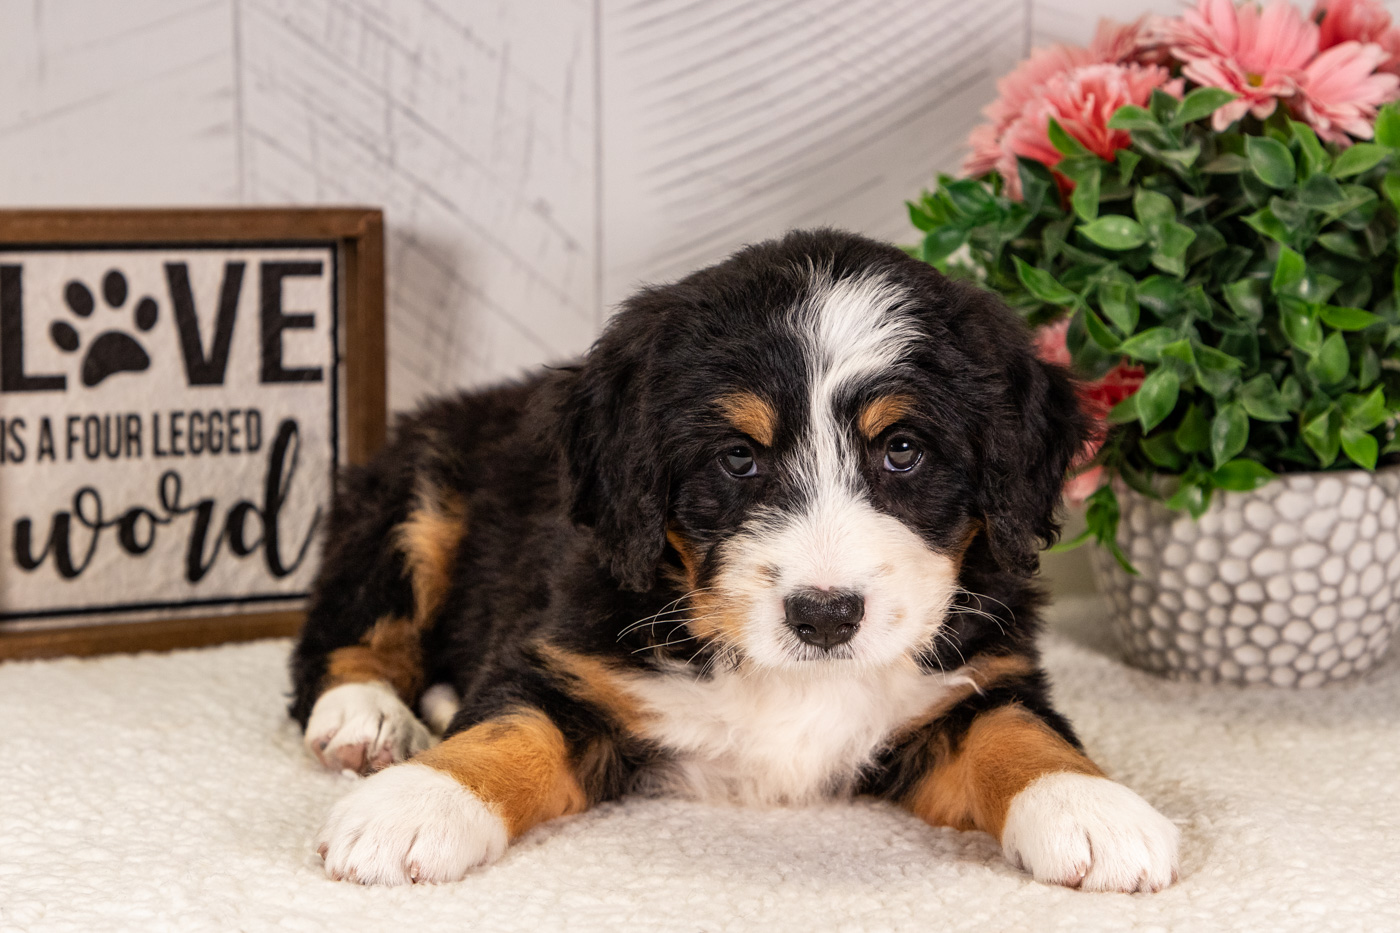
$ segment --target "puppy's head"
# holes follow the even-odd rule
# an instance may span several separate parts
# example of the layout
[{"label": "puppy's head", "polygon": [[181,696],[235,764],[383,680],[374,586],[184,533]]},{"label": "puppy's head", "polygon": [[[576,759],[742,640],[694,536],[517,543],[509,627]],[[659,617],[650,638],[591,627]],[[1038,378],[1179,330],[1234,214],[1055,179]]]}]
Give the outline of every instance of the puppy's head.
[{"label": "puppy's head", "polygon": [[1038,549],[1058,532],[1054,516],[1065,471],[1084,430],[1071,385],[1061,372],[1034,359],[1024,325],[991,294],[957,283],[895,249],[852,235],[818,230],[755,246],[675,284],[642,291],[614,318],[574,379],[562,412],[573,519],[593,530],[605,564],[625,588],[646,591],[671,576],[690,594],[692,633],[757,666],[799,666],[815,660],[849,659],[880,665],[930,646],[955,593],[964,553],[979,533],[1000,572],[1024,578],[1035,572]]}]

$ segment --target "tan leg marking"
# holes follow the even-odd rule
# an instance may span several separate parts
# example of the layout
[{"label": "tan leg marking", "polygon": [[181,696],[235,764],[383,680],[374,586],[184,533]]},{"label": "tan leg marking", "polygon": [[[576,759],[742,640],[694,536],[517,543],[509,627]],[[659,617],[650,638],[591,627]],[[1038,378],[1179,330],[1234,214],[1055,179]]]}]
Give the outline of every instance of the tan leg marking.
[{"label": "tan leg marking", "polygon": [[449,737],[439,745],[416,756],[413,760],[447,773],[472,792],[500,816],[513,840],[540,822],[585,810],[589,802],[574,773],[562,733],[544,713],[534,708],[519,708]]},{"label": "tan leg marking", "polygon": [[619,673],[611,664],[600,658],[568,651],[550,644],[540,644],[537,649],[551,671],[562,678],[565,691],[601,711],[627,732],[636,733],[648,717],[634,696],[627,690]]},{"label": "tan leg marking", "polygon": [[858,427],[862,436],[868,440],[872,440],[912,411],[914,407],[913,399],[905,395],[893,395],[877,398],[867,404],[860,413],[858,420]]},{"label": "tan leg marking", "polygon": [[413,621],[394,617],[383,617],[364,636],[360,644],[336,649],[329,654],[322,691],[347,683],[382,681],[390,685],[405,703],[412,704],[422,686],[422,654],[419,630]]},{"label": "tan leg marking", "polygon": [[961,830],[981,829],[1000,839],[1012,798],[1037,778],[1049,773],[1066,772],[1103,776],[1097,766],[1037,717],[1016,704],[981,713],[973,722],[956,751],[943,747],[934,768],[923,778],[905,802],[914,813],[932,825],[947,825]]},{"label": "tan leg marking", "polygon": [[729,422],[737,429],[765,447],[771,447],[776,434],[777,424],[777,413],[774,407],[766,400],[750,392],[739,392],[722,397],[718,403],[721,410]]},{"label": "tan leg marking", "polygon": [[467,531],[465,503],[458,494],[444,490],[421,490],[418,497],[418,505],[395,530],[396,544],[403,553],[414,596],[415,610],[414,622],[423,630],[431,625],[452,582],[452,575],[460,544]]}]

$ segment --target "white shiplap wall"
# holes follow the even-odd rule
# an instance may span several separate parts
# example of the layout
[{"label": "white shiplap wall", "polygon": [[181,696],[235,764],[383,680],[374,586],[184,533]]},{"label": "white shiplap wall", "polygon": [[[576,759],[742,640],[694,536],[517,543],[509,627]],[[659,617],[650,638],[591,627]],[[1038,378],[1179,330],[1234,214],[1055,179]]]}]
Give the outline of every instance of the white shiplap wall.
[{"label": "white shiplap wall", "polygon": [[6,0],[0,3],[0,204],[369,203],[383,206],[389,218],[390,402],[400,408],[433,391],[490,380],[585,348],[611,305],[640,281],[664,279],[794,225],[837,224],[895,240],[907,237],[902,202],[941,169],[956,166],[963,138],[1002,73],[1036,40],[1086,40],[1099,14],[1128,18],[1150,7],[1172,9],[1171,0],[1040,0],[318,0]]}]

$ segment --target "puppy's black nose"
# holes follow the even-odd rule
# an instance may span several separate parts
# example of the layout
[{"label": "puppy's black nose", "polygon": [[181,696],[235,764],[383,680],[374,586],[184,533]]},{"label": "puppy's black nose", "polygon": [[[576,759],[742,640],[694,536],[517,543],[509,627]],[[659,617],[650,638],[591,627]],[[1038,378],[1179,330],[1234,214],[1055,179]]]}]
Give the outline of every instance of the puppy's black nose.
[{"label": "puppy's black nose", "polygon": [[857,631],[864,612],[863,597],[855,592],[826,590],[811,588],[797,591],[785,599],[785,611],[786,623],[803,642],[826,649],[830,649],[850,641]]}]

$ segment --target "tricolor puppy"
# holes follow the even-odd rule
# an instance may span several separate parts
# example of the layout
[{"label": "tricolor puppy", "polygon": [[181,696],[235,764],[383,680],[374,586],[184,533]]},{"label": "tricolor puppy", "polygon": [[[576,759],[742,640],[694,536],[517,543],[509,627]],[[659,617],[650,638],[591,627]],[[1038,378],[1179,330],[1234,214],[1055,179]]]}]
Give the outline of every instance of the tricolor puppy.
[{"label": "tricolor puppy", "polygon": [[[294,716],[305,726],[307,747],[326,767],[375,773],[334,806],[318,843],[330,876],[366,883],[447,882],[492,859],[537,824],[631,792],[664,792],[757,805],[798,804],[835,795],[870,794],[893,800],[928,823],[989,832],[1035,879],[1093,890],[1155,891],[1176,875],[1178,830],[1133,792],[1103,776],[1050,702],[1037,654],[1037,550],[1053,536],[1062,478],[1085,430],[1068,379],[1033,356],[1025,326],[990,294],[952,281],[895,249],[847,234],[818,230],[750,247],[718,265],[630,298],[582,362],[514,385],[437,402],[400,421],[391,444],[366,468],[346,471],[335,499],[319,583],[294,663]],[[446,727],[436,746],[414,709]]]}]

